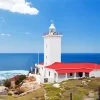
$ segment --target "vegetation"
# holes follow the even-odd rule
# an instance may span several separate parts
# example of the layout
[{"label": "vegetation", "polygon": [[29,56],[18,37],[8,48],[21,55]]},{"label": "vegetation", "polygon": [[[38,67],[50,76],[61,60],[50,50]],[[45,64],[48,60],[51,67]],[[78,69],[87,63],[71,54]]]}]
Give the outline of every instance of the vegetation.
[{"label": "vegetation", "polygon": [[60,88],[57,88],[52,85],[54,84],[45,84],[45,87],[44,87],[46,91],[47,95],[47,96],[49,99],[47,100],[69,100],[70,96],[71,91],[72,92],[73,98],[73,100],[81,100],[85,97],[89,97],[90,90],[91,91],[92,91],[94,95],[95,100],[97,98],[98,88],[100,85],[100,78],[83,78],[81,79],[75,80],[73,79],[61,82],[60,84]]},{"label": "vegetation", "polygon": [[26,75],[21,75],[15,80],[15,84],[18,85],[22,82],[23,82],[24,79],[26,79]]},{"label": "vegetation", "polygon": [[45,100],[44,97],[44,89],[42,88],[39,89],[34,91],[34,92],[26,94],[26,95],[20,97],[6,96],[0,96],[0,99],[7,100],[32,100],[32,98],[36,98],[36,100]]},{"label": "vegetation", "polygon": [[7,80],[4,81],[4,86],[10,88],[11,84],[11,81],[7,79]]},{"label": "vegetation", "polygon": [[[42,88],[31,93],[29,93],[24,96],[20,97],[15,97],[17,98],[10,96],[6,96],[6,99],[4,100],[32,100],[32,98],[36,98],[36,100],[45,100],[44,97],[44,89],[45,89],[46,90],[46,94],[48,98],[48,100],[69,100],[71,91],[72,93],[73,100],[83,100],[84,97],[89,97],[90,90],[91,91],[92,91],[94,95],[95,96],[93,96],[96,100],[98,96],[98,88],[100,85],[100,78],[84,78],[76,80],[73,79],[61,82],[62,83],[58,83],[60,84],[60,88],[57,88],[52,85],[56,83],[50,84],[44,84],[44,88],[43,87]],[[21,80],[22,80],[26,77],[22,78],[18,78]],[[23,77],[22,75],[21,77]]]}]

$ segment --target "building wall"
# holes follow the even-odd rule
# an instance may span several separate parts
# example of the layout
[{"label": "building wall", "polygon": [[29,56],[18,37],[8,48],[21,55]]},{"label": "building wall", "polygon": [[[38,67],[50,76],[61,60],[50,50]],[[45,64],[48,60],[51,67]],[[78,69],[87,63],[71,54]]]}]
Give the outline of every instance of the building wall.
[{"label": "building wall", "polygon": [[[46,77],[50,78],[54,78],[54,70],[46,68],[45,67],[46,73]],[[50,72],[50,76],[49,74]]]},{"label": "building wall", "polygon": [[59,35],[52,36],[54,35],[50,36],[48,35],[49,36],[44,36],[44,65],[49,65],[54,63],[55,62],[61,62],[61,36]]},{"label": "building wall", "polygon": [[69,72],[67,75],[67,78],[72,79],[70,78],[74,78],[74,74],[73,72],[71,77]]},{"label": "building wall", "polygon": [[41,76],[44,76],[45,72],[44,74],[45,70],[44,65],[38,64],[40,65],[35,64],[35,67],[37,67]]},{"label": "building wall", "polygon": [[63,82],[61,81],[67,80],[67,74],[58,74],[58,82]]},{"label": "building wall", "polygon": [[[52,69],[45,68],[45,78],[48,78],[48,82],[53,82],[57,81],[58,77],[56,71]],[[56,73],[56,77],[55,75]]]},{"label": "building wall", "polygon": [[96,77],[100,77],[100,70],[94,70],[89,73],[89,77],[95,76]]}]

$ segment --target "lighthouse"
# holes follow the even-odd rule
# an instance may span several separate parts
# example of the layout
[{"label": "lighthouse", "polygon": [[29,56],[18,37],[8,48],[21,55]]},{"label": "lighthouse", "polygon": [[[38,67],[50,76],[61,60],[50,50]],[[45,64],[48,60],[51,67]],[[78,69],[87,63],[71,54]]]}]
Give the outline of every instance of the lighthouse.
[{"label": "lighthouse", "polygon": [[43,35],[44,41],[44,62],[40,63],[38,61],[38,64],[35,64],[35,72],[34,76],[36,79],[36,80],[39,84],[42,83],[46,83],[44,82],[50,83],[57,82],[61,82],[65,80],[72,79],[76,79],[84,77],[100,77],[100,66],[99,64],[87,63],[65,63],[61,62],[61,44],[62,34],[57,32],[56,33],[56,28],[53,22],[52,22],[49,28],[49,32]]},{"label": "lighthouse", "polygon": [[56,28],[53,22],[52,22],[49,28],[49,32],[47,34],[43,35],[44,41],[44,66],[47,66],[52,64],[56,62],[61,62],[61,41],[62,35],[63,34],[59,33],[56,32]]}]

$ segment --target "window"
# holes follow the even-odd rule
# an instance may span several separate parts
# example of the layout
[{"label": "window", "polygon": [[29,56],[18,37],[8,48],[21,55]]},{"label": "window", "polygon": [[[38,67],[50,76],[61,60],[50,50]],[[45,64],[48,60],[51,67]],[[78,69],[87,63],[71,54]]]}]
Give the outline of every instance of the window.
[{"label": "window", "polygon": [[74,74],[70,73],[70,77],[71,76]]},{"label": "window", "polygon": [[50,70],[49,72],[49,77],[50,75]]},{"label": "window", "polygon": [[46,47],[47,49],[47,44]]},{"label": "window", "polygon": [[47,60],[47,55],[46,58]]}]

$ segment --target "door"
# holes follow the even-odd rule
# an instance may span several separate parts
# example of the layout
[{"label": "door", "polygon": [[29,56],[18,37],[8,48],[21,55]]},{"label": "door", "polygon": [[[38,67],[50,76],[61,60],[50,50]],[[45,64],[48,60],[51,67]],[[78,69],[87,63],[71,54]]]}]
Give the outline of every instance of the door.
[{"label": "door", "polygon": [[54,73],[54,82],[56,82],[56,73]]}]

